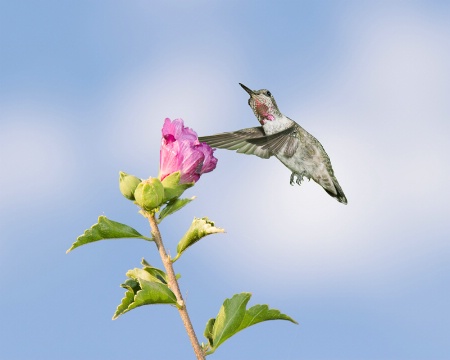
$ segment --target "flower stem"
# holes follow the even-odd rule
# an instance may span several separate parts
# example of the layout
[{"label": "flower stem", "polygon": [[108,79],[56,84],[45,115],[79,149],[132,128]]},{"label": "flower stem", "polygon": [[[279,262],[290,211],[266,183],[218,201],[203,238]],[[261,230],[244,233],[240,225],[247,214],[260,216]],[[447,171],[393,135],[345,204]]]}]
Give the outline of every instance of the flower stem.
[{"label": "flower stem", "polygon": [[164,266],[168,276],[168,285],[169,287],[175,295],[177,299],[179,313],[185,327],[196,356],[198,360],[205,360],[205,354],[199,343],[190,319],[177,281],[170,256],[167,254],[163,244],[161,236],[154,213],[147,213],[146,216],[149,220],[150,226],[152,230],[152,234],[161,257]]}]

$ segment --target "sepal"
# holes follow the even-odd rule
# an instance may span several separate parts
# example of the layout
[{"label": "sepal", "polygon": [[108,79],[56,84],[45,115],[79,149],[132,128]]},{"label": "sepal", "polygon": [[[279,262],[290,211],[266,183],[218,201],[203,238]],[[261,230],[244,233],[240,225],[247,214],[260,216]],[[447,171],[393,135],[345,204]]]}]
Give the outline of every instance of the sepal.
[{"label": "sepal", "polygon": [[180,183],[181,174],[179,170],[167,176],[161,181],[164,188],[164,202],[170,201],[181,196],[185,190],[193,186],[196,182]]}]

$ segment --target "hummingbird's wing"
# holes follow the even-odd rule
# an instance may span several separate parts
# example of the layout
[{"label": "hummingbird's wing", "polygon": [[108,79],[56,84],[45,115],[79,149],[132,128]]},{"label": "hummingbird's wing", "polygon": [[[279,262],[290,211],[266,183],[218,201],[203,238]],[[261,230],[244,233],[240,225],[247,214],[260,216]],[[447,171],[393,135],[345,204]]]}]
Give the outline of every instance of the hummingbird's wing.
[{"label": "hummingbird's wing", "polygon": [[297,128],[295,124],[288,128],[277,133],[260,138],[249,139],[248,142],[257,145],[261,146],[261,150],[269,150],[272,154],[277,155],[282,155],[289,158],[293,156],[296,152],[299,146],[300,141],[297,132]]},{"label": "hummingbird's wing", "polygon": [[264,158],[268,158],[274,155],[283,155],[289,158],[293,156],[296,152],[300,141],[297,132],[297,127],[294,125],[284,130],[274,134],[266,136],[262,127],[247,128],[233,132],[229,132],[203,137],[199,137],[199,142],[204,142],[213,147],[231,150],[236,150],[238,153],[251,154]]},{"label": "hummingbird's wing", "polygon": [[267,138],[262,127],[259,127],[248,128],[232,132],[227,132],[209,136],[199,137],[199,141],[206,143],[212,147],[232,150],[236,150],[238,153],[251,154],[265,159],[275,155],[267,145]]}]

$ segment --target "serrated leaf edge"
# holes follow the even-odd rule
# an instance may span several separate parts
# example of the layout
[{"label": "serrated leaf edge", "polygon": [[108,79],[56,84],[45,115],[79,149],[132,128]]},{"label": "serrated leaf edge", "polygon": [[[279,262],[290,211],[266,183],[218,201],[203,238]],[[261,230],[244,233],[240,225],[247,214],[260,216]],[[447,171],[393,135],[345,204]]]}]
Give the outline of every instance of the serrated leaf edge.
[{"label": "serrated leaf edge", "polygon": [[[78,236],[76,240],[66,252],[66,254],[79,247],[99,241],[106,240],[116,240],[129,238],[132,239],[140,239],[148,241],[154,241],[153,238],[146,237],[130,226],[113,220],[108,219],[106,216],[102,215],[98,217],[97,223],[93,224],[90,228],[85,230],[83,234]],[[101,222],[106,221],[113,222],[125,226],[136,232],[137,236],[112,237],[103,238],[80,244],[77,244],[82,238],[88,236],[93,230],[96,226],[98,227],[102,225]]]},{"label": "serrated leaf edge", "polygon": [[[266,304],[257,304],[247,309],[246,309],[242,318],[241,323],[231,335],[224,339],[219,339],[219,342],[216,336],[214,339],[214,329],[217,318],[213,318],[208,321],[205,330],[204,335],[207,339],[208,343],[203,346],[206,354],[207,355],[214,353],[220,345],[230,338],[235,335],[239,332],[247,328],[260,323],[273,320],[286,320],[291,322],[295,324],[299,323],[289,316],[281,312],[280,310],[271,308]],[[274,311],[275,313],[273,318],[267,319],[252,323],[252,319],[253,321],[260,314],[267,311]],[[247,314],[254,308],[259,306],[261,307],[261,311],[253,315],[248,323],[251,325],[242,326],[244,320]],[[227,300],[231,300],[235,296],[243,294],[248,294],[250,295],[247,299],[245,305],[246,306],[251,297],[250,293],[239,293],[241,294],[236,294],[231,298],[225,300],[220,310],[218,316],[222,308]],[[207,331],[211,321],[214,321],[211,331]],[[223,326],[224,330],[227,326]],[[244,298],[243,302],[246,300]]]}]

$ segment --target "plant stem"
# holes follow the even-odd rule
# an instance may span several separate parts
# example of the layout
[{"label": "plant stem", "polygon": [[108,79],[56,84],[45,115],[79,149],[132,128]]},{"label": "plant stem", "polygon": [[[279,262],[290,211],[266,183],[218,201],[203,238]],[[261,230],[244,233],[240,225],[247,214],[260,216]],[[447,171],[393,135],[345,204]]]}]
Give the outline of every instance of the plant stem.
[{"label": "plant stem", "polygon": [[178,305],[182,305],[178,307],[181,318],[185,327],[196,356],[198,360],[205,360],[205,354],[199,343],[190,319],[177,281],[170,256],[167,254],[163,244],[162,239],[155,217],[154,213],[147,213],[147,217],[149,220],[150,226],[152,230],[152,234],[161,257],[164,266],[168,276],[168,286],[176,296]]}]

